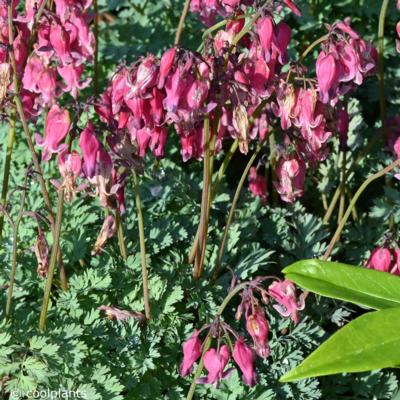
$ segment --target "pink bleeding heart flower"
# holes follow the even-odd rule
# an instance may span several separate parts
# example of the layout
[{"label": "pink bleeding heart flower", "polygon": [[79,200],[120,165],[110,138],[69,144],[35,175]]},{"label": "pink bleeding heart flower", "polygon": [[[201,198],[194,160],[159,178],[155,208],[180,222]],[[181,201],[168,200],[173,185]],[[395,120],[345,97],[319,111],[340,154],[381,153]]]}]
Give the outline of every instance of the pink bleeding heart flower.
[{"label": "pink bleeding heart flower", "polygon": [[43,139],[39,134],[34,135],[38,146],[43,148],[42,160],[46,161],[50,160],[52,154],[61,152],[66,149],[67,144],[60,144],[69,132],[71,124],[69,112],[60,108],[58,105],[54,105],[50,110],[47,115],[45,123],[45,134]]},{"label": "pink bleeding heart flower", "polygon": [[337,83],[337,68],[335,59],[332,54],[326,54],[323,52],[321,52],[318,57],[316,65],[316,71],[317,77],[320,93],[321,100],[324,104],[328,103],[332,96],[332,91]]},{"label": "pink bleeding heart flower", "polygon": [[175,58],[176,53],[176,49],[175,47],[166,51],[163,55],[160,62],[160,67],[158,81],[158,86],[157,84],[158,89],[162,89],[164,86],[166,78],[168,75],[173,65]]},{"label": "pink bleeding heart flower", "polygon": [[267,183],[264,175],[258,174],[257,169],[256,167],[251,167],[249,173],[249,189],[254,196],[259,197],[264,202],[266,201],[267,195]]},{"label": "pink bleeding heart flower", "polygon": [[162,126],[163,127],[155,127],[151,135],[151,138],[149,146],[153,153],[156,158],[159,159],[165,157],[165,144],[166,146],[168,132],[166,127]]},{"label": "pink bleeding heart flower", "polygon": [[274,26],[272,18],[268,16],[258,19],[256,27],[262,50],[263,50],[264,56],[267,62],[271,61],[270,60],[271,48],[273,39],[274,31]]},{"label": "pink bleeding heart flower", "polygon": [[186,88],[186,83],[183,78],[184,72],[182,68],[177,68],[173,74],[168,76],[165,86],[166,93],[166,97],[164,101],[164,105],[165,109],[169,112],[175,113],[178,109],[181,98]]},{"label": "pink bleeding heart flower", "polygon": [[136,77],[136,81],[133,88],[133,95],[144,95],[147,90],[152,87],[156,85],[158,76],[158,67],[156,63],[156,58],[152,55],[150,55],[144,59],[139,66],[137,70]]},{"label": "pink bleeding heart flower", "polygon": [[283,201],[293,203],[295,199],[302,196],[304,192],[304,186],[306,167],[304,161],[296,157],[289,159],[281,159],[277,167],[276,174],[277,174],[278,182],[274,182],[274,184]]},{"label": "pink bleeding heart flower", "polygon": [[400,157],[400,137],[398,137],[395,142],[393,146],[394,153],[397,159],[399,159]]},{"label": "pink bleeding heart flower", "polygon": [[295,90],[292,84],[288,84],[282,81],[278,87],[276,99],[278,104],[272,103],[271,107],[275,115],[280,118],[280,123],[282,129],[286,130],[292,126],[292,120],[295,116],[296,94]]},{"label": "pink bleeding heart flower", "polygon": [[183,355],[183,360],[180,366],[179,374],[184,377],[190,374],[193,368],[194,363],[198,360],[201,355],[201,351],[202,343],[199,337],[199,331],[196,329],[189,339],[183,343],[182,347]]},{"label": "pink bleeding heart flower", "polygon": [[65,93],[66,92],[70,93],[76,100],[78,94],[78,90],[81,90],[85,88],[90,84],[91,80],[90,77],[82,82],[80,80],[84,70],[83,64],[79,65],[69,64],[65,66],[58,66],[57,71],[61,77],[62,77],[66,84],[62,89]]},{"label": "pink bleeding heart flower", "polygon": [[66,64],[72,61],[70,49],[70,40],[69,36],[67,32],[62,25],[56,23],[52,23],[49,36],[50,42],[54,50],[62,64]]},{"label": "pink bleeding heart flower", "polygon": [[206,83],[198,80],[194,80],[190,86],[186,97],[187,103],[189,108],[194,111],[198,111],[203,105],[207,97],[208,93],[208,87]]},{"label": "pink bleeding heart flower", "polygon": [[265,316],[264,311],[260,307],[256,307],[251,314],[246,316],[246,328],[248,332],[251,336],[253,340],[256,353],[261,357],[266,359],[269,355],[270,351],[268,343],[269,326]]},{"label": "pink bleeding heart flower", "polygon": [[234,369],[231,368],[225,371],[224,371],[227,364],[230,358],[230,353],[228,348],[226,345],[222,345],[219,350],[219,351],[213,348],[208,350],[205,354],[203,360],[205,369],[208,371],[208,376],[203,378],[198,379],[198,383],[212,384],[216,387],[218,387],[220,381],[229,378]]},{"label": "pink bleeding heart flower", "polygon": [[400,248],[397,247],[392,251],[393,255],[393,262],[390,269],[390,273],[396,275],[400,275]]},{"label": "pink bleeding heart flower", "polygon": [[96,171],[96,164],[97,154],[100,148],[100,143],[96,136],[95,131],[94,125],[90,122],[88,122],[87,126],[82,132],[79,139],[79,145],[81,149],[83,157],[84,163],[84,170],[86,175],[90,178],[94,176]]},{"label": "pink bleeding heart flower", "polygon": [[274,32],[273,39],[272,43],[273,51],[278,54],[278,61],[282,64],[286,64],[288,61],[287,49],[291,39],[291,28],[285,22],[281,21],[277,25]]},{"label": "pink bleeding heart flower", "polygon": [[243,380],[245,384],[251,387],[257,383],[257,375],[254,370],[254,354],[252,349],[245,344],[242,337],[239,337],[235,344],[233,352],[233,358],[238,365],[243,375]]},{"label": "pink bleeding heart flower", "polygon": [[392,258],[391,253],[389,249],[384,247],[378,247],[373,250],[369,259],[366,264],[366,267],[372,269],[379,270],[377,271],[389,272],[392,262]]},{"label": "pink bleeding heart flower", "polygon": [[51,105],[54,103],[57,96],[59,92],[57,89],[57,78],[56,71],[50,67],[45,69],[37,79],[37,93],[40,93],[43,101],[47,105]]},{"label": "pink bleeding heart flower", "polygon": [[29,59],[25,69],[22,81],[23,87],[26,90],[36,93],[38,90],[37,85],[38,81],[38,77],[41,75],[45,68],[43,61],[38,57],[34,56]]},{"label": "pink bleeding heart flower", "polygon": [[296,325],[300,321],[298,311],[303,310],[305,306],[304,293],[297,299],[295,285],[290,280],[285,280],[283,281],[277,281],[269,286],[268,292],[271,297],[276,300],[278,304],[272,306],[284,317],[290,317]]}]

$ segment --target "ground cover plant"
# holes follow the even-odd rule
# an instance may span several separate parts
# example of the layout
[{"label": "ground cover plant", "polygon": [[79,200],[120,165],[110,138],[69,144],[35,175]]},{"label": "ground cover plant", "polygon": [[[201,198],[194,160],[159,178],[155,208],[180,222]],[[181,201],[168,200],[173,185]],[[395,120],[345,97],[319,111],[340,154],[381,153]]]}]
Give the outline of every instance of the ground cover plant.
[{"label": "ground cover plant", "polygon": [[399,194],[400,146],[398,77],[400,2],[390,1],[345,0],[333,3],[323,0],[164,0],[160,1],[46,0],[0,0],[1,197],[0,202],[0,389],[2,398],[174,399],[395,399],[400,396],[397,367],[400,363],[398,321],[400,297]]}]

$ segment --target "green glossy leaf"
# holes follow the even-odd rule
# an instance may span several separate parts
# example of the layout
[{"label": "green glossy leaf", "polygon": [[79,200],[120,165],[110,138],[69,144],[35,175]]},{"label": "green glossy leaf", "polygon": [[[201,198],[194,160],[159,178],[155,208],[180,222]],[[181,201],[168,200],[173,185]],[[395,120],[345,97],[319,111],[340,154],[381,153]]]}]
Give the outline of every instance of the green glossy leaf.
[{"label": "green glossy leaf", "polygon": [[400,278],[391,274],[364,268],[356,267],[339,263],[319,261],[315,259],[299,261],[284,269],[286,277],[305,289],[321,295],[347,301],[375,309],[384,309],[390,307],[400,307]]},{"label": "green glossy leaf", "polygon": [[299,365],[280,379],[282,383],[312,377],[348,372],[361,372],[390,367],[394,367],[400,364],[400,308],[392,308],[384,310],[370,312],[363,315],[354,320],[333,335]]}]

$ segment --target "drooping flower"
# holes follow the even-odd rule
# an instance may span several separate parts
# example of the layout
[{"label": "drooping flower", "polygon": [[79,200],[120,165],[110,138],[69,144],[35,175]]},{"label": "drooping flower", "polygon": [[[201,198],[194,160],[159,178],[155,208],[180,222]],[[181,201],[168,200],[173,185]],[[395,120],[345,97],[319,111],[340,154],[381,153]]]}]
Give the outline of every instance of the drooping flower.
[{"label": "drooping flower", "polygon": [[158,79],[158,86],[157,84],[158,89],[162,89],[164,86],[166,77],[167,77],[171,69],[175,59],[176,52],[176,48],[172,48],[168,50],[163,54],[163,55],[160,62],[160,67]]},{"label": "drooping flower", "polygon": [[61,143],[69,132],[71,123],[70,119],[69,112],[60,108],[58,105],[54,105],[50,110],[46,118],[45,125],[45,134],[43,139],[39,134],[34,135],[38,146],[43,148],[42,160],[48,161],[53,153],[59,153],[66,149],[66,144],[61,144]]},{"label": "drooping flower", "polygon": [[320,91],[320,98],[323,103],[328,103],[332,96],[332,91],[336,84],[337,84],[338,78],[336,62],[334,56],[331,54],[326,54],[321,52],[317,60],[316,67],[316,71],[318,83]]},{"label": "drooping flower", "polygon": [[86,175],[90,178],[94,176],[96,168],[96,163],[97,153],[100,148],[100,143],[96,136],[94,126],[90,121],[82,132],[79,139],[79,145],[81,149],[83,157],[84,163],[84,168]]},{"label": "drooping flower", "polygon": [[98,310],[103,311],[104,311],[108,319],[113,320],[121,321],[125,321],[132,318],[140,322],[144,322],[145,321],[145,317],[142,313],[135,311],[124,310],[114,306],[110,306],[102,305],[98,307]]},{"label": "drooping flower", "polygon": [[196,329],[189,339],[183,343],[182,347],[183,355],[183,360],[180,366],[180,370],[179,372],[182,377],[184,377],[191,373],[194,363],[198,360],[201,355],[201,351],[202,343],[199,337],[199,331]]},{"label": "drooping flower", "polygon": [[303,160],[293,155],[290,159],[281,159],[278,164],[276,171],[278,181],[273,183],[275,186],[283,201],[293,203],[295,199],[302,196],[304,192],[304,186],[306,166]]},{"label": "drooping flower", "polygon": [[222,345],[219,350],[219,351],[213,348],[209,349],[205,354],[203,360],[205,369],[208,371],[207,377],[201,378],[198,379],[198,383],[203,383],[212,384],[217,387],[218,387],[220,381],[229,377],[234,370],[231,368],[225,371],[225,368],[230,358],[230,353],[228,348],[226,345]]},{"label": "drooping flower", "polygon": [[385,272],[389,272],[391,267],[392,261],[391,253],[389,249],[385,247],[378,247],[373,250],[369,259],[366,264],[367,268],[375,269],[376,270]]},{"label": "drooping flower", "polygon": [[254,357],[253,350],[247,346],[244,342],[242,337],[239,337],[235,344],[233,352],[233,358],[238,365],[243,375],[243,380],[245,384],[252,387],[257,383],[257,375],[254,370]]},{"label": "drooping flower", "polygon": [[283,281],[276,281],[269,286],[268,292],[271,297],[276,300],[278,304],[272,306],[284,317],[290,317],[296,325],[299,321],[298,311],[303,310],[305,306],[304,297],[304,293],[297,299],[295,285],[290,280],[285,280]]},{"label": "drooping flower", "polygon": [[252,313],[246,316],[246,328],[248,332],[251,336],[253,340],[256,352],[260,357],[264,358],[268,357],[270,351],[269,349],[268,340],[269,328],[268,321],[266,320],[264,311],[260,307],[256,306]]},{"label": "drooping flower", "polygon": [[92,255],[96,255],[100,253],[103,249],[105,244],[109,239],[113,237],[116,231],[116,222],[114,216],[110,215],[108,215],[105,219],[92,251]]},{"label": "drooping flower", "polygon": [[254,196],[259,197],[264,202],[266,201],[267,195],[267,183],[264,175],[258,174],[257,169],[256,167],[251,167],[249,173],[249,189]]},{"label": "drooping flower", "polygon": [[59,189],[64,189],[65,193],[65,198],[67,202],[71,202],[73,198],[75,193],[79,191],[79,188],[76,187],[76,181],[81,171],[82,166],[82,162],[80,156],[75,150],[70,153],[65,151],[59,154],[58,160],[58,164],[61,176],[63,177],[63,182],[53,181],[51,182]]}]

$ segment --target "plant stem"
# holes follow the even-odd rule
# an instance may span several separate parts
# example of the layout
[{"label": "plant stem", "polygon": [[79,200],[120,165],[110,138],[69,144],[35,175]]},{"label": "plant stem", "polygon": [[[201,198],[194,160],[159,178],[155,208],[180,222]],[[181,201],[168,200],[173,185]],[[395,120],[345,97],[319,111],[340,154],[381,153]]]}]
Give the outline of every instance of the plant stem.
[{"label": "plant stem", "polygon": [[45,328],[47,316],[50,296],[53,281],[55,266],[56,262],[59,255],[60,245],[60,240],[62,220],[63,215],[64,197],[64,188],[58,192],[57,209],[57,214],[56,221],[53,233],[53,242],[50,259],[45,286],[44,294],[40,316],[39,324],[39,328],[42,332]]},{"label": "plant stem", "polygon": [[[46,207],[48,211],[50,224],[52,229],[53,239],[55,235],[54,231],[55,219],[49,195],[38,158],[36,154],[33,142],[30,133],[27,121],[20,96],[20,84],[17,69],[16,61],[13,46],[9,46],[9,55],[13,72],[14,99],[17,110],[23,129],[24,133],[33,162],[35,170],[39,183],[39,184]],[[8,30],[10,43],[14,42],[13,22],[11,1],[8,6]],[[63,288],[67,288],[68,284],[66,280],[67,277],[62,260],[59,264],[60,277]],[[39,17],[44,10],[44,9],[47,2],[45,0],[38,12]]]},{"label": "plant stem", "polygon": [[326,252],[324,255],[323,260],[327,260],[331,254],[336,244],[339,240],[342,231],[357,201],[367,187],[374,181],[385,175],[391,171],[398,166],[400,166],[400,158],[388,166],[379,171],[365,180],[355,194],[338,226],[334,236],[333,236]]},{"label": "plant stem", "polygon": [[138,221],[139,236],[140,242],[141,262],[142,270],[143,292],[145,313],[146,319],[149,320],[151,316],[150,302],[149,299],[148,276],[145,241],[144,224],[142,209],[142,204],[140,194],[139,184],[139,180],[136,173],[133,171],[134,187],[136,204]]},{"label": "plant stem", "polygon": [[342,154],[341,176],[340,189],[340,201],[339,206],[338,223],[341,223],[340,222],[343,217],[345,207],[346,191],[346,169],[347,155],[347,151],[343,149]]},{"label": "plant stem", "polygon": [[228,237],[229,229],[233,220],[234,215],[240,195],[242,188],[247,177],[249,171],[256,158],[262,147],[262,143],[258,143],[257,147],[252,156],[248,162],[239,182],[233,199],[231,208],[228,216],[223,235],[219,249],[215,267],[212,274],[212,281],[215,282],[218,276],[222,259],[224,253],[226,242]]},{"label": "plant stem", "polygon": [[383,0],[382,3],[379,19],[378,30],[378,67],[379,87],[380,109],[381,119],[382,123],[382,127],[385,128],[387,114],[385,93],[384,70],[384,57],[385,45],[384,41],[385,21],[389,4],[389,0]]},{"label": "plant stem", "polygon": [[94,88],[94,95],[97,96],[99,92],[99,17],[98,0],[93,0],[94,12],[95,13],[94,24],[95,47],[94,64],[94,78],[93,82]]},{"label": "plant stem", "polygon": [[122,224],[120,211],[117,208],[115,217],[117,226],[118,240],[120,251],[121,257],[125,260],[128,258],[124,235],[123,225]]},{"label": "plant stem", "polygon": [[[201,374],[204,366],[203,362],[204,356],[211,344],[212,338],[208,334],[204,343],[201,357],[197,368],[194,375],[189,391],[187,395],[186,400],[192,400],[194,395],[197,384],[197,381]],[[231,300],[242,290],[250,283],[246,282],[236,286],[226,297],[223,302],[220,306],[217,313],[216,318],[220,317]]]},{"label": "plant stem", "polygon": [[[3,181],[1,197],[1,203],[2,207],[6,208],[9,183],[10,171],[11,162],[13,149],[15,141],[16,131],[16,114],[14,110],[11,115],[7,146],[4,166]],[[0,240],[1,242],[3,232],[4,220],[4,212],[0,216]]]},{"label": "plant stem", "polygon": [[210,184],[211,180],[210,173],[210,122],[208,114],[204,121],[204,144],[205,148],[204,152],[203,169],[203,185],[201,211],[199,229],[199,238],[196,245],[195,266],[194,264],[193,277],[195,279],[200,279],[203,271],[207,239],[208,228],[209,200]]},{"label": "plant stem", "polygon": [[25,180],[23,192],[22,192],[20,208],[15,224],[12,223],[12,220],[10,220],[10,224],[12,224],[13,228],[13,239],[12,260],[9,286],[7,294],[6,310],[5,313],[7,318],[9,318],[11,314],[11,310],[13,291],[14,286],[17,267],[17,257],[18,241],[19,237],[18,234],[19,226],[21,222],[24,212],[24,208],[26,197],[27,187],[26,189],[27,184],[28,174],[27,173]]},{"label": "plant stem", "polygon": [[[232,144],[229,150],[224,159],[224,160],[219,169],[216,177],[214,181],[211,186],[210,193],[210,207],[217,193],[220,184],[233,156],[237,150],[239,143],[236,139]],[[189,264],[193,264],[197,249],[197,245],[200,233],[200,226],[199,226],[196,233],[190,253],[188,259]]]},{"label": "plant stem", "polygon": [[[346,183],[349,181],[356,166],[360,164],[361,160],[367,155],[374,146],[381,136],[375,134],[372,139],[368,143],[366,147],[362,150],[358,156],[355,161],[353,161],[350,167],[347,172],[346,176]],[[335,208],[340,195],[340,184],[334,194],[325,215],[324,214],[323,222],[328,223],[332,215]]]},{"label": "plant stem", "polygon": [[189,8],[190,4],[190,0],[185,0],[185,2],[182,13],[180,19],[175,38],[174,45],[177,46],[181,43],[180,42],[184,26],[187,15]]},{"label": "plant stem", "polygon": [[307,47],[305,51],[301,54],[300,61],[303,61],[308,54],[317,46],[325,41],[329,38],[329,34],[327,34],[323,36],[316,40]]}]

